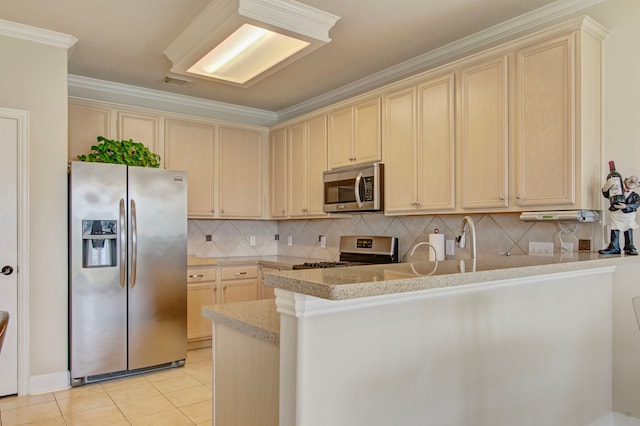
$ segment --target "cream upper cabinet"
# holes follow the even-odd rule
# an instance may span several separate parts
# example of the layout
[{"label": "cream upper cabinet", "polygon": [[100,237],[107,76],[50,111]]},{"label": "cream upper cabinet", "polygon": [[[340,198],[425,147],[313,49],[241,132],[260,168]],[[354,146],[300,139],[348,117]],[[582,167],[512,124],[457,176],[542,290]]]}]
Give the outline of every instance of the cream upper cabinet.
[{"label": "cream upper cabinet", "polygon": [[[159,154],[163,151],[160,142],[160,125],[161,117],[158,115],[136,113],[119,111],[117,115],[118,138],[122,140],[131,140],[141,143],[147,147],[151,152]],[[160,161],[164,161],[163,157]]]},{"label": "cream upper cabinet", "polygon": [[272,218],[281,218],[286,217],[287,213],[287,128],[274,131],[271,135],[270,156],[271,196],[270,205]]},{"label": "cream upper cabinet", "polygon": [[216,164],[215,151],[215,126],[207,124],[178,120],[165,120],[165,164],[168,169],[183,170],[187,172],[188,189],[187,202],[188,217],[195,217],[210,218],[215,217],[214,198],[214,191],[215,173],[214,164]]},{"label": "cream upper cabinet", "polygon": [[380,97],[335,110],[328,113],[328,165],[329,169],[370,162],[381,161],[381,127],[380,118],[381,102]]},{"label": "cream upper cabinet", "polygon": [[97,144],[97,137],[102,136],[111,140],[112,132],[112,109],[80,103],[69,102],[68,110],[68,157],[69,161],[76,160],[78,155],[84,155],[89,153],[92,146]]},{"label": "cream upper cabinet", "polygon": [[508,204],[508,114],[509,110],[508,71],[508,55],[501,56],[463,67],[460,71],[458,112],[459,134],[459,175],[460,206],[464,209],[493,208],[505,208]]},{"label": "cream upper cabinet", "polygon": [[218,207],[219,217],[248,218],[261,218],[263,214],[263,159],[264,146],[263,133],[256,131],[239,128],[219,127],[218,190],[219,196]]},{"label": "cream upper cabinet", "polygon": [[423,211],[446,211],[455,208],[455,182],[454,177],[455,163],[454,74],[447,75],[429,80],[419,85],[386,95],[384,99],[384,116],[385,176],[386,180],[385,201],[385,213],[390,214],[413,213]]},{"label": "cream upper cabinet", "polygon": [[293,125],[288,128],[288,179],[289,183],[288,200],[288,217],[323,217],[328,215],[323,212],[323,173],[326,169],[327,154],[326,121],[325,115]]},{"label": "cream upper cabinet", "polygon": [[515,204],[522,207],[545,206],[599,208],[599,178],[593,176],[593,170],[599,170],[600,100],[600,73],[601,53],[600,40],[588,32],[576,31],[569,34],[529,45],[516,51],[515,118]]}]

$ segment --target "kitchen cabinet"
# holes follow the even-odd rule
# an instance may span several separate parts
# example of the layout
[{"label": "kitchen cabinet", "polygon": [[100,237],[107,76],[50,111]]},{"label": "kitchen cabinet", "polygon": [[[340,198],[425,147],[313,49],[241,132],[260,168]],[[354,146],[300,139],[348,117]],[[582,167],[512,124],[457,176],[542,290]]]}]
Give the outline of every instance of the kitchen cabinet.
[{"label": "kitchen cabinet", "polygon": [[271,200],[270,205],[272,218],[283,218],[287,216],[287,129],[285,128],[274,131],[271,136],[270,155],[271,187]]},{"label": "kitchen cabinet", "polygon": [[460,165],[459,170],[460,193],[461,199],[460,204],[463,209],[492,208],[505,208],[508,204],[508,146],[509,142],[508,125],[509,112],[508,69],[508,55],[498,56],[463,67],[460,71],[459,128]]},{"label": "kitchen cabinet", "polygon": [[114,133],[112,130],[112,110],[108,108],[75,101],[77,102],[70,102],[68,108],[68,160],[77,160],[77,156],[88,154],[92,145],[97,145],[97,136],[102,136],[111,140]]},{"label": "kitchen cabinet", "polygon": [[600,207],[599,187],[600,181],[591,177],[594,170],[599,170],[600,100],[600,42],[589,32],[575,31],[564,35],[525,46],[516,51],[515,96],[515,134],[514,138],[515,164],[515,204],[520,207],[545,206],[592,208],[596,209]]},{"label": "kitchen cabinet", "polygon": [[421,84],[387,94],[384,98],[384,135],[383,144],[385,148],[385,213],[390,214],[409,214],[424,211],[443,211],[452,210],[455,206],[455,182],[454,178],[455,160],[454,73],[449,73],[442,76],[430,79]]},{"label": "kitchen cabinet", "polygon": [[211,322],[202,316],[202,307],[212,305],[218,304],[217,295],[217,285],[216,280],[217,268],[205,267],[189,267],[187,273],[187,338],[189,342],[203,340],[211,339]]},{"label": "kitchen cabinet", "polygon": [[167,168],[188,171],[188,216],[194,218],[261,218],[263,214],[263,153],[264,141],[262,132],[247,129],[231,127],[219,127],[205,122],[165,119],[165,163]]},{"label": "kitchen cabinet", "polygon": [[379,96],[375,98],[366,100],[332,111],[328,112],[328,165],[329,169],[377,161],[381,161],[381,101]]},{"label": "kitchen cabinet", "polygon": [[287,129],[288,147],[287,155],[288,167],[288,217],[325,217],[328,215],[323,212],[324,195],[323,178],[323,173],[326,169],[327,154],[326,149],[326,119],[324,115],[292,125]]},{"label": "kitchen cabinet", "polygon": [[[164,151],[160,145],[160,121],[161,119],[159,115],[136,113],[132,112],[118,111],[117,116],[118,139],[123,140],[132,140],[143,144],[154,153],[160,153]],[[165,159],[161,158],[161,161]]]},{"label": "kitchen cabinet", "polygon": [[258,299],[258,265],[250,265],[246,266],[237,266],[221,267],[222,303],[231,303],[254,300]]},{"label": "kitchen cabinet", "polygon": [[244,218],[261,218],[263,214],[263,166],[264,162],[263,153],[264,142],[262,132],[240,128],[235,128],[223,126],[219,128],[220,135],[219,140],[218,185],[219,195],[218,206],[219,217]]},{"label": "kitchen cabinet", "polygon": [[187,208],[189,217],[215,218],[214,196],[215,170],[214,165],[217,159],[215,155],[215,134],[216,128],[211,124],[171,119],[165,121],[165,164],[168,169],[183,170],[188,172],[187,182],[188,194]]},{"label": "kitchen cabinet", "polygon": [[275,298],[274,289],[273,287],[267,286],[264,285],[264,273],[270,273],[280,271],[280,269],[270,267],[262,266],[260,267],[259,284],[259,299],[271,299]]}]

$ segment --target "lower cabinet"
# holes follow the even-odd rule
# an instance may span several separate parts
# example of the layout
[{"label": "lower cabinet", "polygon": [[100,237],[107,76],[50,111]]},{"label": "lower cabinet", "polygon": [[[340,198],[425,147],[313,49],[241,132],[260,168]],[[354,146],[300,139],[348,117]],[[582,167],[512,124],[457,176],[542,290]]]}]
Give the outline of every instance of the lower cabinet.
[{"label": "lower cabinet", "polygon": [[258,265],[246,265],[248,266],[206,267],[193,266],[188,268],[187,277],[187,336],[188,342],[195,342],[205,340],[210,340],[212,336],[211,321],[202,316],[202,307],[212,305],[257,300],[259,299],[258,272]]},{"label": "lower cabinet", "polygon": [[258,299],[258,265],[244,266],[221,267],[222,303],[231,303],[254,300]]},{"label": "lower cabinet", "polygon": [[279,268],[274,268],[262,266],[260,267],[259,284],[259,299],[271,299],[275,298],[274,288],[269,286],[265,286],[264,281],[264,274],[267,273],[276,272],[280,270]]},{"label": "lower cabinet", "polygon": [[202,316],[202,307],[217,304],[217,268],[213,267],[203,268],[189,267],[187,274],[187,338],[189,342],[211,339],[211,321]]}]

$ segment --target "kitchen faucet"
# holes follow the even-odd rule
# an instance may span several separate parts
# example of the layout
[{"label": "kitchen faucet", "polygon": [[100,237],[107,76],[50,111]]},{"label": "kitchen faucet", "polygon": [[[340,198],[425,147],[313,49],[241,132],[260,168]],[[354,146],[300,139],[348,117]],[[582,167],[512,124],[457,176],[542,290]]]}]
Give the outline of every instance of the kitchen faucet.
[{"label": "kitchen faucet", "polygon": [[465,247],[467,231],[465,226],[467,224],[468,230],[471,234],[472,242],[470,249],[471,258],[476,259],[476,235],[475,226],[473,220],[470,216],[464,216],[462,220],[461,229],[461,235],[457,237],[456,241],[458,247],[463,248]]}]

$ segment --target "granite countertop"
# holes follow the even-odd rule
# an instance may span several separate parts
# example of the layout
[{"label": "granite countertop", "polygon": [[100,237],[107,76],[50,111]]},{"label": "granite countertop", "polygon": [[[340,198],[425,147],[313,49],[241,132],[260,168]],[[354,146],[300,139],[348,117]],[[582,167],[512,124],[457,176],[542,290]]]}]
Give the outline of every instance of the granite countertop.
[{"label": "granite countertop", "polygon": [[640,256],[602,256],[592,252],[567,255],[543,256],[531,256],[527,255],[509,256],[494,255],[480,256],[474,261],[470,259],[461,260],[455,259],[440,261],[434,271],[435,262],[403,263],[323,269],[312,269],[281,271],[264,276],[266,285],[298,293],[331,300],[342,300],[422,290],[444,288],[493,281],[519,278],[617,265],[622,263],[639,262]]},{"label": "granite countertop", "polygon": [[316,261],[316,259],[312,259],[299,257],[283,256],[271,255],[273,256],[254,256],[232,257],[208,258],[204,258],[189,255],[187,259],[188,266],[227,266],[253,264],[282,269],[290,269],[294,265],[312,261]]},{"label": "granite countertop", "polygon": [[279,346],[280,328],[280,315],[277,311],[274,299],[261,300],[233,303],[218,305],[206,306],[202,308],[202,315],[212,321],[229,327],[242,333]]}]

